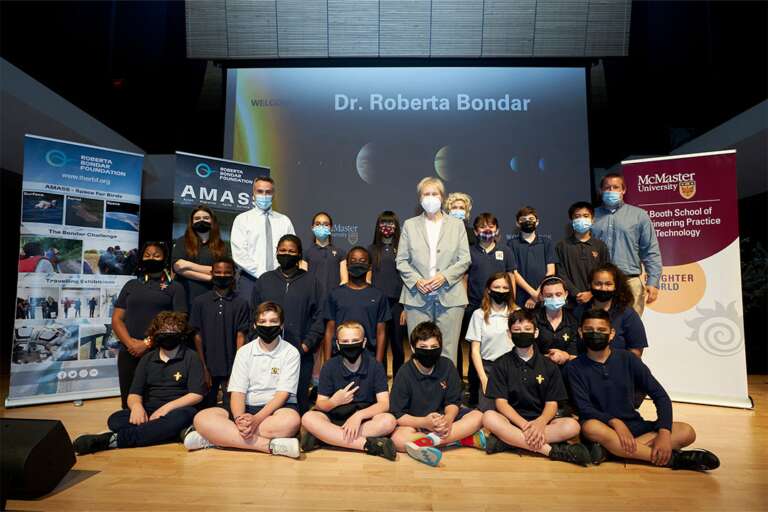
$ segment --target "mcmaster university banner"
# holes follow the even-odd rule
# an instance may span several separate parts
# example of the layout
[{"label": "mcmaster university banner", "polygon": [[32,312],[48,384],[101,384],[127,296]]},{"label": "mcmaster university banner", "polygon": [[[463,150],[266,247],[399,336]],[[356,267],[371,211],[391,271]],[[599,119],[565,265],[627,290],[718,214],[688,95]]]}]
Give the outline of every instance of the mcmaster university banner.
[{"label": "mcmaster university banner", "polygon": [[117,297],[123,285],[134,276],[138,258],[139,213],[143,155],[96,147],[30,135],[25,136],[20,237],[18,248],[18,279],[9,392],[5,406],[11,406],[119,395],[116,359],[119,343],[111,328],[111,317]]},{"label": "mcmaster university banner", "polygon": [[661,248],[663,269],[658,300],[646,306],[643,321],[648,332],[649,348],[642,356],[675,401],[748,408],[752,406],[748,395],[744,338],[736,180],[736,151],[716,152],[627,161],[622,162],[627,190],[625,198],[627,202],[645,209],[652,219]]}]

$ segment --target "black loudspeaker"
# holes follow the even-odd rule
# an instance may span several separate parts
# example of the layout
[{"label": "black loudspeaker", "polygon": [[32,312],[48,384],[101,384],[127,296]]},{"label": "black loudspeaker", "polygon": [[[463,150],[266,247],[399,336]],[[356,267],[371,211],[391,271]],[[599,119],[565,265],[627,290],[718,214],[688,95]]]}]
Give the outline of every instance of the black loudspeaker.
[{"label": "black loudspeaker", "polygon": [[2,473],[2,502],[6,499],[34,499],[51,492],[74,465],[76,461],[74,450],[68,434],[63,424],[57,420],[18,419],[2,418],[0,422],[0,466]]}]

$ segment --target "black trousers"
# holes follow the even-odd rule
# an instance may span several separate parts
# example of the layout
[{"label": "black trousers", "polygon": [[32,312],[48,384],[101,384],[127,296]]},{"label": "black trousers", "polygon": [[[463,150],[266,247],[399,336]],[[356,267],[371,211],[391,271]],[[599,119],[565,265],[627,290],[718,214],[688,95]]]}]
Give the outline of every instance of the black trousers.
[{"label": "black trousers", "polygon": [[[198,410],[194,407],[182,407],[173,410],[164,416],[154,420],[148,421],[140,425],[134,425],[130,423],[130,410],[124,409],[113,413],[109,418],[107,423],[110,430],[118,434],[117,443],[119,448],[147,446],[177,441],[182,430],[192,424],[193,419]],[[147,403],[145,410],[149,417],[161,405],[151,406]]]},{"label": "black trousers", "polygon": [[[400,316],[403,311],[403,307],[398,299],[389,298],[389,304],[392,317],[386,324],[386,336],[392,355],[392,367],[391,365],[392,377],[394,378],[400,368],[404,363],[405,356],[404,351],[403,341],[407,334],[406,326],[400,325]],[[389,364],[385,362],[385,371],[387,365]]]},{"label": "black trousers", "polygon": [[[469,352],[468,371],[467,376],[469,391],[469,404],[477,404],[479,399],[480,383],[479,377],[471,359],[471,346]],[[460,348],[466,343],[466,335],[471,318],[473,313],[476,308],[468,305],[465,309],[459,338]],[[457,367],[460,377],[463,378],[463,350],[458,351]]]},{"label": "black trousers", "polygon": [[212,384],[209,391],[202,401],[201,408],[215,407],[218,402],[218,392],[221,387],[222,393],[223,405],[225,409],[229,409],[229,394],[227,390],[229,377],[225,376],[212,376]]},{"label": "black trousers", "polygon": [[140,360],[140,359],[133,356],[123,346],[118,354],[117,360],[119,383],[122,408],[127,410],[127,399],[137,366]]},{"label": "black trousers", "polygon": [[300,371],[297,392],[297,403],[300,415],[302,415],[309,410],[311,405],[309,395],[309,388],[311,383],[314,364],[314,352],[304,353],[303,350],[299,349],[301,358],[300,363]]}]

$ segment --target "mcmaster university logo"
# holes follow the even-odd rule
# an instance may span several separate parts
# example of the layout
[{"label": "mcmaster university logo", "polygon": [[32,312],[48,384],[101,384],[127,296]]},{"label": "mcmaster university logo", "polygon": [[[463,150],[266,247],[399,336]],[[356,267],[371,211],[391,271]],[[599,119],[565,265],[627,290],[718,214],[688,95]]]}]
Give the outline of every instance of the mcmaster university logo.
[{"label": "mcmaster university logo", "polygon": [[679,192],[682,198],[687,200],[693,198],[696,193],[696,180],[688,180],[686,181],[681,181],[679,184]]}]

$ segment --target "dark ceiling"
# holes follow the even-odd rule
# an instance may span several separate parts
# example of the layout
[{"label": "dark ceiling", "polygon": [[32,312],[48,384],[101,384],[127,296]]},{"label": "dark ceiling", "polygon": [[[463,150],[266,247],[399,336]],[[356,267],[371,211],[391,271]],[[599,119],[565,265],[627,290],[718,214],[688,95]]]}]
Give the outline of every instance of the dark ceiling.
[{"label": "dark ceiling", "polygon": [[[223,136],[223,102],[221,96],[199,101],[207,62],[186,59],[184,2],[149,1],[24,2],[4,1],[0,3],[0,55],[149,153],[171,153],[177,149],[220,156]],[[603,59],[605,83],[593,82],[591,118],[591,151],[593,167],[607,167],[629,155],[663,154],[767,98],[768,84],[766,77],[768,3],[760,1],[691,1],[633,2],[629,56]]]}]

